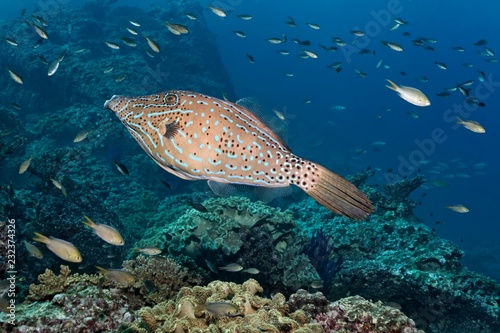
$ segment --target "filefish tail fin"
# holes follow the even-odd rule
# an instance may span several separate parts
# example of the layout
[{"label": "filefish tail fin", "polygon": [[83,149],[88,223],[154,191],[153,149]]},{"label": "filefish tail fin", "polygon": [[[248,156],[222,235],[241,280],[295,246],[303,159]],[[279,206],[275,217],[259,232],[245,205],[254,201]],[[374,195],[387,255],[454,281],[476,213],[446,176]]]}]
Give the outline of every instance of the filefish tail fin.
[{"label": "filefish tail fin", "polygon": [[309,179],[305,178],[299,186],[306,184],[304,191],[322,205],[335,213],[357,220],[362,220],[373,211],[373,205],[366,195],[355,186],[340,176],[317,164],[316,172]]},{"label": "filefish tail fin", "polygon": [[41,243],[47,243],[49,240],[49,238],[39,233],[35,232],[34,231],[35,237],[33,237],[33,240]]},{"label": "filefish tail fin", "polygon": [[397,91],[398,87],[399,88],[395,83],[388,79],[386,79],[391,85],[392,86],[386,85],[386,87],[392,90]]},{"label": "filefish tail fin", "polygon": [[97,268],[97,272],[101,274],[105,274],[104,275],[108,272],[107,271],[105,268],[98,266],[94,266]]}]

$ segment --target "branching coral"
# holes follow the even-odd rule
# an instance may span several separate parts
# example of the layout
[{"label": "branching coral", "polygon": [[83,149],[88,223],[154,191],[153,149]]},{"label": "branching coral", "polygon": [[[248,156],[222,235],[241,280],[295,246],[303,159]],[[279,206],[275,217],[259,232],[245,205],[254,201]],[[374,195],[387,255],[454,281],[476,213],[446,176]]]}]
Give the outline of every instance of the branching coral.
[{"label": "branching coral", "polygon": [[55,275],[53,271],[46,269],[45,273],[38,275],[39,284],[34,284],[30,285],[27,300],[33,301],[44,300],[58,293],[65,291],[69,288],[83,288],[89,284],[98,285],[99,276],[97,275],[77,274],[79,273],[72,274],[68,266],[62,265],[61,266],[59,275]]},{"label": "branching coral", "polygon": [[149,305],[153,305],[170,298],[178,292],[183,287],[189,287],[201,284],[203,280],[201,276],[182,267],[171,258],[157,257],[147,257],[140,255],[134,260],[125,261],[123,265],[124,269],[133,274],[137,280],[134,286],[140,293],[144,295],[144,304]]}]

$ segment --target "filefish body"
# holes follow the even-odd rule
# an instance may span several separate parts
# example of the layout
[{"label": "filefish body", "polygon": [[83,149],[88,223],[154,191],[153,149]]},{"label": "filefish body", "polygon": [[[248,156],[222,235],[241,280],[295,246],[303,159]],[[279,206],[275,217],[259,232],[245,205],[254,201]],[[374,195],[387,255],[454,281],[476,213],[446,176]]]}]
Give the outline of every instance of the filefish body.
[{"label": "filefish body", "polygon": [[138,97],[114,96],[103,105],[113,111],[148,155],[165,170],[183,179],[192,180],[208,180],[210,184],[222,183],[251,185],[273,188],[286,187],[292,184],[299,187],[321,204],[336,213],[355,219],[362,219],[374,210],[370,200],[356,187],[338,175],[317,164],[294,155],[278,136],[247,109],[237,104],[197,93],[185,91],[169,91],[158,94]]}]

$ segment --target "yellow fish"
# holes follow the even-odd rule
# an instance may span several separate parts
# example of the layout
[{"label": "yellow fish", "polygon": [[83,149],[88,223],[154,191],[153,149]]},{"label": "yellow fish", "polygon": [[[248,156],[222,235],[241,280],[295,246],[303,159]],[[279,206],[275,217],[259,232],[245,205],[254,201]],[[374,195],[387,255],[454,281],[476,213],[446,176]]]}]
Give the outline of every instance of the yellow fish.
[{"label": "yellow fish", "polygon": [[364,219],[374,208],[366,195],[345,179],[320,165],[293,154],[286,144],[248,109],[242,106],[243,102],[233,103],[198,93],[186,91],[168,91],[163,93],[140,97],[114,96],[105,103],[104,107],[111,109],[146,153],[165,170],[183,179],[190,180],[208,180],[209,185],[216,194],[223,193],[224,184],[240,184],[271,188],[286,188],[292,185],[298,186],[322,205],[334,212],[355,219]]},{"label": "yellow fish", "polygon": [[98,273],[100,273],[104,275],[109,279],[120,284],[129,287],[127,286],[132,286],[135,282],[135,276],[130,273],[124,270],[120,269],[106,269],[98,266],[94,266],[98,269]]},{"label": "yellow fish", "polygon": [[120,245],[118,246],[124,245],[124,241],[120,233],[114,228],[110,226],[98,223],[93,222],[90,218],[84,215],[85,221],[82,222],[91,228],[95,231],[96,235],[108,243],[114,245]]},{"label": "yellow fish", "polygon": [[71,243],[64,240],[53,237],[47,237],[41,234],[34,232],[35,236],[37,236],[32,239],[38,242],[46,244],[47,248],[56,255],[62,259],[71,262],[77,263],[82,261],[82,257],[80,253],[76,247]]},{"label": "yellow fish", "polygon": [[31,155],[28,159],[22,162],[19,168],[19,174],[23,174],[29,167],[32,159],[33,157],[33,155]]}]

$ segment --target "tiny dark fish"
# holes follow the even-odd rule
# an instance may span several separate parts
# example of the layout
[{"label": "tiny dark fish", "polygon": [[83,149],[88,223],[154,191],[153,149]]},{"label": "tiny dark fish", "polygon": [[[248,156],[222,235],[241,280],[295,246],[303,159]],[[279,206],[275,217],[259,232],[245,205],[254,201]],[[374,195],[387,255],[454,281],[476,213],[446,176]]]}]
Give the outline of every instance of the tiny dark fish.
[{"label": "tiny dark fish", "polygon": [[151,281],[146,279],[144,282],[144,285],[148,292],[150,293],[156,291],[157,289],[156,285]]},{"label": "tiny dark fish", "polygon": [[254,59],[253,56],[247,53],[246,55],[251,63],[254,63]]},{"label": "tiny dark fish", "polygon": [[166,181],[164,180],[160,180],[160,181],[167,189],[172,190],[172,186]]},{"label": "tiny dark fish", "polygon": [[207,208],[203,205],[199,203],[197,203],[191,202],[190,205],[195,209],[200,212],[204,213],[208,212]]},{"label": "tiny dark fish", "polygon": [[115,161],[113,161],[114,166],[115,165],[119,172],[123,174],[124,175],[129,175],[129,171],[128,170],[125,166],[125,165],[122,164]]}]

